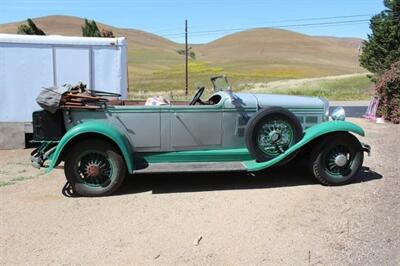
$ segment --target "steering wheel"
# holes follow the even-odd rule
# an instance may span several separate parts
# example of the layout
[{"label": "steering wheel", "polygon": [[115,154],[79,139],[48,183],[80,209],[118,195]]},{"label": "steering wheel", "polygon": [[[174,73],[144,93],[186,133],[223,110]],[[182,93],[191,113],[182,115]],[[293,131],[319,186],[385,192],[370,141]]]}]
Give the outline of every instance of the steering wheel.
[{"label": "steering wheel", "polygon": [[203,86],[199,86],[197,91],[195,95],[189,104],[190,105],[195,105],[199,100],[200,102],[200,99],[203,93],[204,93],[205,87]]}]

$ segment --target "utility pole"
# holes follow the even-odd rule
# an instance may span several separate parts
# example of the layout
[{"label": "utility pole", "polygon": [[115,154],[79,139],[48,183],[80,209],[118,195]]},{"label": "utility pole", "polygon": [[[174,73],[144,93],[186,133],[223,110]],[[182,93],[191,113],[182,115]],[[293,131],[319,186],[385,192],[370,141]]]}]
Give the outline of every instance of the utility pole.
[{"label": "utility pole", "polygon": [[188,40],[187,23],[187,18],[185,21],[185,94],[187,97],[188,93]]}]

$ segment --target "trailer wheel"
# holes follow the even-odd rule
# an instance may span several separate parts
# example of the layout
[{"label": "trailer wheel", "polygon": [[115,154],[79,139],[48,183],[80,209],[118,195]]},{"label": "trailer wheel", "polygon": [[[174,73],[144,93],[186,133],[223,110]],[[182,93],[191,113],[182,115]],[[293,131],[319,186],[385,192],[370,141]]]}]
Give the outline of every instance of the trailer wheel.
[{"label": "trailer wheel", "polygon": [[312,150],[310,161],[310,168],[315,178],[323,185],[340,185],[348,183],[358,174],[361,169],[363,162],[363,150],[361,145],[357,138],[346,132],[341,132],[339,133],[335,133],[328,136]]},{"label": "trailer wheel", "polygon": [[302,126],[295,115],[286,109],[279,107],[271,107],[261,111],[253,116],[250,120],[246,129],[245,137],[246,145],[251,155],[253,155],[258,162],[266,161],[276,157],[288,149],[300,140],[303,134]]},{"label": "trailer wheel", "polygon": [[68,153],[65,159],[64,171],[67,179],[77,193],[82,196],[104,196],[109,195],[116,191],[120,186],[126,175],[126,167],[123,159],[118,149],[113,145],[106,141],[98,139],[93,139],[89,140],[84,140],[75,144]]}]

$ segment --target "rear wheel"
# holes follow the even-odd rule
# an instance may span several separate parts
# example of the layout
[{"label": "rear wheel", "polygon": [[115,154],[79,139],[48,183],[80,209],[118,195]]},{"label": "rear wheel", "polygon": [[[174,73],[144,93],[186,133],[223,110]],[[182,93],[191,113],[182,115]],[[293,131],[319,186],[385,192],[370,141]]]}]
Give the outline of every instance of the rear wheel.
[{"label": "rear wheel", "polygon": [[348,183],[358,174],[361,169],[363,161],[363,151],[360,143],[352,134],[345,132],[343,133],[339,133],[333,134],[327,137],[317,146],[313,149],[310,160],[310,168],[315,178],[321,183],[325,185],[340,185]]},{"label": "rear wheel", "polygon": [[126,169],[124,161],[117,148],[108,142],[103,140],[84,140],[74,145],[66,156],[64,170],[67,179],[77,193],[83,196],[104,196],[109,195],[118,189],[125,177],[126,173]]}]

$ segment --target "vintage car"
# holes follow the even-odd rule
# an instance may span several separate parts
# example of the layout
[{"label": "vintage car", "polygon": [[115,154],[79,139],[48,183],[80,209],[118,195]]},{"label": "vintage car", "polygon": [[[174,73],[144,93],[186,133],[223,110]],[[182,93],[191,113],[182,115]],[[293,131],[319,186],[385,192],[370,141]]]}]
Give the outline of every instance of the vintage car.
[{"label": "vintage car", "polygon": [[325,98],[246,93],[234,93],[225,76],[212,77],[214,93],[206,100],[200,100],[205,88],[201,86],[190,102],[172,102],[160,105],[146,105],[141,101],[111,101],[96,109],[63,107],[54,114],[44,111],[35,112],[33,116],[34,138],[40,145],[32,154],[32,163],[37,167],[46,166],[49,172],[63,161],[65,175],[72,188],[79,194],[85,196],[98,196],[109,195],[118,189],[127,174],[165,172],[259,171],[274,165],[283,165],[297,156],[301,156],[308,160],[311,172],[319,182],[325,185],[338,185],[348,183],[361,170],[364,150],[369,153],[370,149],[368,145],[360,143],[353,133],[364,136],[363,129],[352,123],[344,121],[344,109],[339,108],[329,115],[329,104]]}]

